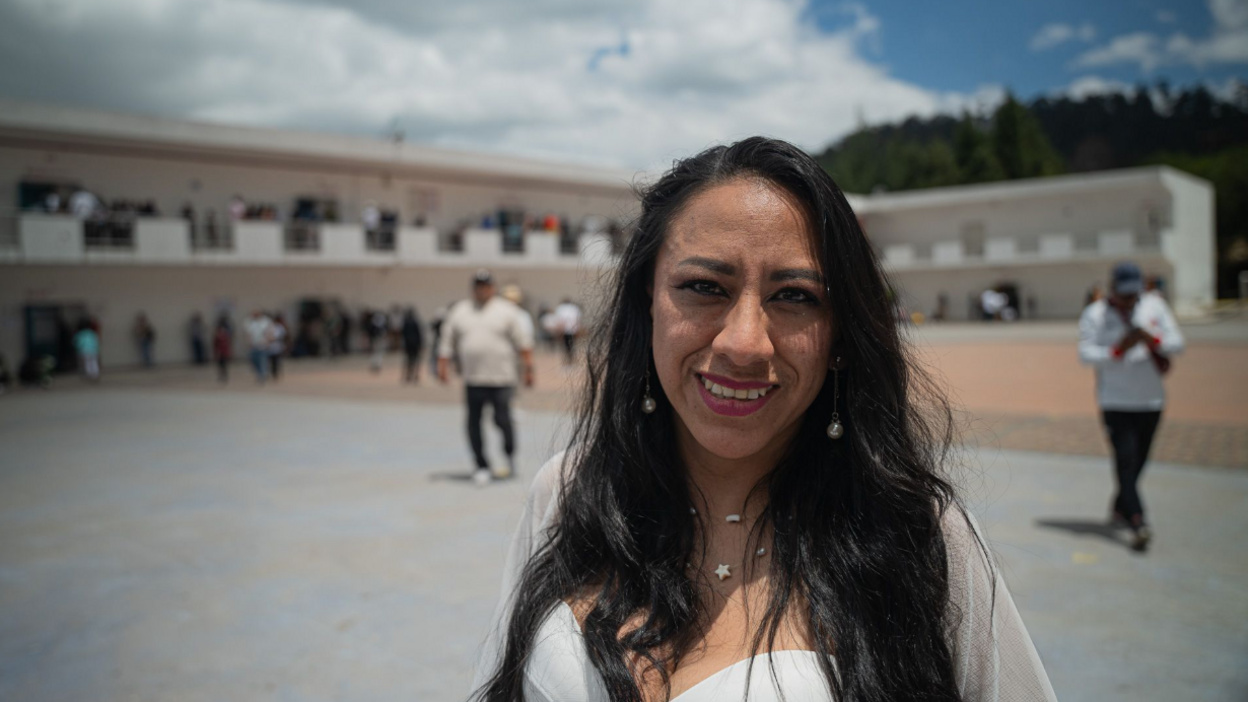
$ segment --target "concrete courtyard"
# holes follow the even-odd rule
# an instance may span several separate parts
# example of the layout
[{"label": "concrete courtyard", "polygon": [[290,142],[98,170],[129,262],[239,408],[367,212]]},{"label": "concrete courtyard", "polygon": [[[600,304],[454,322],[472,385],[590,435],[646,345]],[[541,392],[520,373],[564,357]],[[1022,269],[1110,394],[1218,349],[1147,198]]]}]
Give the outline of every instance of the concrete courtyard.
[{"label": "concrete courtyard", "polygon": [[[383,376],[367,376],[360,361],[296,364],[278,387],[255,388],[239,365],[232,385],[218,388],[205,368],[115,374],[96,387],[65,378],[51,391],[26,391],[0,398],[0,700],[52,702],[66,700],[464,700],[476,653],[496,598],[503,553],[532,473],[559,445],[572,372],[544,358],[542,386],[521,397],[521,479],[480,489],[464,479],[469,464],[455,388],[400,388],[397,368]],[[991,336],[971,329],[928,334],[923,341],[976,423],[957,478],[987,533],[1061,700],[1248,700],[1248,472],[1235,456],[1248,414],[1201,418],[1199,397],[1180,391],[1176,420],[1227,444],[1209,465],[1168,455],[1150,465],[1142,485],[1158,536],[1148,555],[1134,554],[1103,524],[1112,478],[1105,458],[1075,443],[1054,451],[1018,450],[1009,438],[1020,421],[1034,437],[1087,423],[1086,400],[1046,399],[1045,380],[1069,371],[1029,366],[1031,403],[959,376],[962,363],[979,379],[998,377],[966,355],[1010,345],[1044,355],[1059,345],[1071,354],[1066,330]],[[1243,333],[1197,332],[1196,358],[1228,358],[1226,369],[1189,368],[1189,378],[1208,371],[1233,386],[1210,388],[1211,398],[1237,412],[1243,401]]]}]

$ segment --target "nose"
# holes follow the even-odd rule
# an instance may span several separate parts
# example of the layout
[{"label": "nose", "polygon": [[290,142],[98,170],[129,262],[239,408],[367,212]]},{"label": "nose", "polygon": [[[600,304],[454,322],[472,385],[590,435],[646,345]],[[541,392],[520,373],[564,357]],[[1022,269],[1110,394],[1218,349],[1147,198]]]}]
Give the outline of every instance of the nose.
[{"label": "nose", "polygon": [[734,365],[743,367],[771,360],[774,353],[774,347],[770,339],[768,319],[760,303],[743,295],[728,312],[723,327],[712,342],[712,352],[725,358]]}]

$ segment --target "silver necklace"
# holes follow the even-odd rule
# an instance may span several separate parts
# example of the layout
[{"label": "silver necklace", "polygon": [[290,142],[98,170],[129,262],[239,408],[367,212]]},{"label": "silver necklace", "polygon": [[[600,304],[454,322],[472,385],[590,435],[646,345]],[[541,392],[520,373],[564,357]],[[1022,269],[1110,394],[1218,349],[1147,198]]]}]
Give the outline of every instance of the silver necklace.
[{"label": "silver necklace", "polygon": [[[720,563],[712,572],[722,581],[732,576],[731,570],[732,565]],[[730,514],[725,517],[725,522],[730,523],[740,524],[742,520],[740,514]],[[761,547],[756,550],[755,555],[756,559],[766,554],[767,550],[765,547]],[[697,510],[690,506],[690,515],[697,515]]]}]

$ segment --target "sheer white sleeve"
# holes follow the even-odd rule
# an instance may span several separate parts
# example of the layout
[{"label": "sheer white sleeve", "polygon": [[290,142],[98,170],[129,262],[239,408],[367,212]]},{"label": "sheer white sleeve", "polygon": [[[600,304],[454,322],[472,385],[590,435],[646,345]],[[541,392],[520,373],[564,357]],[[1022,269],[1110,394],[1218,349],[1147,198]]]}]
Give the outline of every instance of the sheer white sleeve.
[{"label": "sheer white sleeve", "polygon": [[1055,702],[1056,698],[1041,661],[1002,577],[987,549],[987,543],[973,517],[954,504],[947,509],[942,521],[948,556],[951,616],[948,634],[953,655],[959,691],[966,702]]},{"label": "sheer white sleeve", "polygon": [[541,546],[544,535],[554,516],[556,499],[564,474],[564,451],[549,460],[538,472],[533,479],[522,515],[506,557],[500,598],[491,622],[491,626],[476,667],[473,684],[474,691],[480,688],[496,670],[505,646],[507,620],[524,567],[532,556]]}]

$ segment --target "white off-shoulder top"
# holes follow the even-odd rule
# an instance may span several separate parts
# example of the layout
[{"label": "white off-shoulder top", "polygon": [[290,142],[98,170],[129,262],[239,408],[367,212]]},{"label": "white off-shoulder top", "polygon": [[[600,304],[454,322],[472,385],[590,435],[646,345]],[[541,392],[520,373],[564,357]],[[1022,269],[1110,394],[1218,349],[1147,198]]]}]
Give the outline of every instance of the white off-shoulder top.
[{"label": "white off-shoulder top", "polygon": [[[1056,698],[1040,660],[999,571],[979,547],[975,522],[968,523],[956,507],[942,519],[949,562],[950,599],[962,616],[948,630],[960,693],[967,702],[1056,702]],[[831,698],[814,651],[783,650],[759,655],[724,668],[673,698],[671,702],[704,702],[747,699],[758,702],[828,702]],[[602,680],[589,659],[579,625],[570,606],[560,602],[541,625],[525,672],[524,689],[528,702],[610,702]],[[476,671],[473,689],[480,688],[497,667],[505,634],[506,621],[524,565],[541,545],[546,531],[557,513],[557,498],[564,471],[563,453],[552,458],[535,476],[522,517],[506,559],[502,595]]]}]

